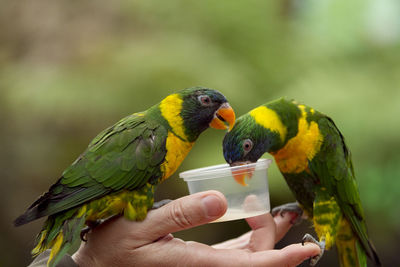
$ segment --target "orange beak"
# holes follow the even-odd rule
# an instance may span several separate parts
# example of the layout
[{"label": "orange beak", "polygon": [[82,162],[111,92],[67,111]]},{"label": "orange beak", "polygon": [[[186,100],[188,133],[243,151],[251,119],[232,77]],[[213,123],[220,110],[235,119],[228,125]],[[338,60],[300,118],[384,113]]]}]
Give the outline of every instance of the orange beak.
[{"label": "orange beak", "polygon": [[221,105],[221,106],[216,112],[214,116],[214,118],[209,125],[211,127],[217,129],[229,129],[229,131],[232,129],[235,123],[235,115],[234,111],[231,106],[227,103],[225,103]]},{"label": "orange beak", "polygon": [[238,163],[234,165],[231,166],[242,166],[231,170],[232,174],[234,178],[237,183],[243,186],[248,186],[248,185],[245,181],[246,176],[248,178],[246,179],[251,179],[255,170],[255,166],[250,167],[245,163]]}]

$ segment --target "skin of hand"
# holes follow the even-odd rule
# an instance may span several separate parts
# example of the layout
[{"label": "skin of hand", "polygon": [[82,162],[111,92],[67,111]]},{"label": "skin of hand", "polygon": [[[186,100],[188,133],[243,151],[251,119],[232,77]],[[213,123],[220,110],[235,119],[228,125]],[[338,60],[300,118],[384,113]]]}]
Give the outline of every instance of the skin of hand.
[{"label": "skin of hand", "polygon": [[90,266],[226,266],[228,262],[230,266],[296,266],[305,260],[319,253],[321,249],[316,245],[311,243],[290,245],[280,250],[275,250],[274,246],[286,233],[290,228],[293,214],[287,212],[283,217],[279,215],[273,218],[269,213],[246,219],[252,230],[237,238],[212,246],[190,241],[186,242],[173,237],[172,233],[208,223],[222,216],[228,207],[225,197],[218,191],[206,191],[177,199],[158,209],[150,211],[144,221],[139,222],[129,221],[121,217],[110,219],[94,229],[89,235],[86,243],[82,242],[81,247],[73,256],[74,261],[81,267]]}]

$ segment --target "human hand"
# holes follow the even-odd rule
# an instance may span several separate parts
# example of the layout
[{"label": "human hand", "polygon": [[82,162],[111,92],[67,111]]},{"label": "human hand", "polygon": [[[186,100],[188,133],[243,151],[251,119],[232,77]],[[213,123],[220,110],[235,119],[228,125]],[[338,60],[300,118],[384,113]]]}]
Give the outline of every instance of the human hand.
[{"label": "human hand", "polygon": [[129,221],[121,217],[110,220],[95,228],[88,236],[88,241],[82,244],[78,251],[73,256],[74,261],[81,267],[90,266],[227,266],[280,266],[295,266],[307,259],[319,253],[319,247],[314,244],[296,244],[288,246],[280,250],[273,250],[275,243],[280,240],[289,229],[291,217],[290,213],[286,213],[284,217],[278,216],[274,218],[269,214],[246,219],[252,230],[238,238],[212,246],[190,241],[186,242],[173,237],[171,233],[187,229],[210,222],[222,216],[227,208],[226,199],[222,194],[216,191],[205,191],[178,199],[158,209],[149,211],[145,220],[141,222]]}]

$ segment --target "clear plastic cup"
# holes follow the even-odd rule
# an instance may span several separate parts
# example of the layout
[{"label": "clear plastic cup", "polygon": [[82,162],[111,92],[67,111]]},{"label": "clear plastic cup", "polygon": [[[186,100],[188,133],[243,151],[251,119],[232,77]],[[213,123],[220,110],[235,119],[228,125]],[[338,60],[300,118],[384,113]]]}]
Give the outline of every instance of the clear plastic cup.
[{"label": "clear plastic cup", "polygon": [[[260,159],[255,163],[232,167],[227,164],[223,164],[186,171],[178,175],[187,182],[190,194],[210,190],[216,190],[224,194],[227,200],[228,208],[225,214],[214,222],[228,221],[257,216],[266,213],[270,211],[269,191],[268,189],[267,170],[272,161],[268,159]],[[246,187],[236,182],[232,174],[232,170],[235,174],[242,173],[247,173],[249,169],[254,169],[252,178],[246,177]]]}]

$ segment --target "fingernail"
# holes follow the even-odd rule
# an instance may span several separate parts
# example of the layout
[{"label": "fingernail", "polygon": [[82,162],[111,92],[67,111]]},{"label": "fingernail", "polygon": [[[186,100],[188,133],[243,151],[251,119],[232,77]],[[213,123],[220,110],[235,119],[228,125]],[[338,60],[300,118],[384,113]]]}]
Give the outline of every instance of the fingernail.
[{"label": "fingernail", "polygon": [[309,242],[304,242],[303,246],[306,247],[314,247],[315,251],[314,255],[312,256],[318,255],[319,251],[320,253],[321,248],[317,245],[315,243]]},{"label": "fingernail", "polygon": [[222,214],[224,210],[223,205],[221,205],[221,199],[213,195],[207,195],[201,200],[205,208],[206,213],[208,217],[216,217],[222,215]]}]

